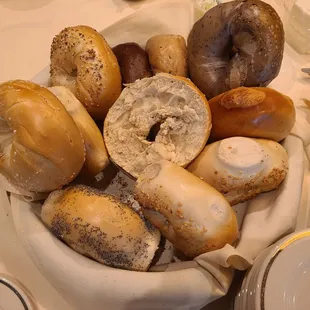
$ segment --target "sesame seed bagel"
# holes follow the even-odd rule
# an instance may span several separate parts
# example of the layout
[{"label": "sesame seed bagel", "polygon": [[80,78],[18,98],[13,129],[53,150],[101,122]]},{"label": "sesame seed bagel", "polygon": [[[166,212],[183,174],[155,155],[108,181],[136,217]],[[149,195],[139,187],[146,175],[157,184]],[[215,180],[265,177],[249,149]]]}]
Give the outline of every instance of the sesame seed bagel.
[{"label": "sesame seed bagel", "polygon": [[211,126],[211,115],[209,106],[205,97],[193,83],[188,79],[167,74],[161,73],[155,76],[139,80],[134,83],[127,85],[118,99],[109,111],[104,123],[104,134],[106,146],[112,161],[136,179],[148,165],[162,159],[171,161],[181,166],[187,166],[203,149],[209,137]]},{"label": "sesame seed bagel", "polygon": [[121,91],[121,75],[119,66],[116,58],[111,49],[103,37],[97,31],[90,27],[86,26],[67,27],[54,37],[51,48],[51,53],[50,58],[51,62],[50,69],[51,82],[52,86],[67,86],[83,104],[92,117],[98,119],[104,119],[108,110],[119,96]]},{"label": "sesame seed bagel", "polygon": [[212,186],[222,193],[231,205],[234,205],[246,201],[255,197],[261,193],[270,191],[276,189],[282,182],[285,178],[288,171],[288,156],[285,149],[278,143],[270,140],[260,139],[254,139],[242,137],[232,137],[207,145],[197,158],[186,168],[192,173]]},{"label": "sesame seed bagel", "polygon": [[81,185],[77,185],[51,193],[43,205],[41,215],[43,221],[55,236],[60,239],[77,252],[93,259],[108,266],[118,268],[137,271],[146,271],[149,267],[159,246],[160,238],[160,232],[129,207],[113,197],[93,188]]}]

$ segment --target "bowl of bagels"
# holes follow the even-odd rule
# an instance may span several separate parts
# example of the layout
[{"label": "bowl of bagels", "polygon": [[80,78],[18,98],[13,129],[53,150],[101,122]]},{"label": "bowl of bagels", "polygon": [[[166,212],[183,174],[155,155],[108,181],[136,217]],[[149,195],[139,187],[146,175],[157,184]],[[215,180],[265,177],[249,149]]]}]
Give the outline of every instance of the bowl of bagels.
[{"label": "bowl of bagels", "polygon": [[[285,142],[295,123],[296,113],[293,101],[287,95],[267,86],[280,74],[285,42],[282,21],[273,7],[261,0],[237,0],[217,5],[209,10],[183,33],[159,27],[143,33],[139,39],[125,40],[126,35],[109,40],[112,34],[106,35],[87,25],[71,25],[58,32],[51,41],[50,65],[32,81],[12,80],[0,84],[1,159],[0,163],[1,185],[10,193],[15,225],[22,227],[20,234],[29,233],[30,254],[41,270],[63,295],[67,294],[75,309],[84,309],[88,304],[93,309],[200,309],[209,302],[223,295],[220,284],[213,283],[212,267],[201,266],[199,271],[191,266],[197,257],[211,255],[228,247],[235,248],[242,233],[236,207],[267,193],[277,193],[286,181],[291,167]],[[162,4],[161,10],[192,11],[189,2]],[[208,296],[185,282],[198,286],[208,283],[210,287],[218,287]],[[69,295],[68,280],[76,293]],[[225,271],[219,262],[218,270],[224,277]],[[98,289],[96,293],[86,289],[95,285]],[[179,264],[186,267],[172,269]]]}]

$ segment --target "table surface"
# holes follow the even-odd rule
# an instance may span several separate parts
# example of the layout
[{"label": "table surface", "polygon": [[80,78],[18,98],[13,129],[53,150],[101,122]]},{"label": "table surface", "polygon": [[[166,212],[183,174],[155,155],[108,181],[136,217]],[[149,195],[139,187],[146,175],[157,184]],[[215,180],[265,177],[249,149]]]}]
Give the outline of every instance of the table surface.
[{"label": "table surface", "polygon": [[[50,44],[53,36],[68,25],[86,24],[98,29],[103,29],[119,19],[156,0],[128,1],[118,0],[11,0],[0,0],[0,40],[2,44],[0,50],[0,83],[12,79],[30,79],[49,63]],[[40,310],[48,309],[72,310],[69,306],[40,274],[20,244],[17,237],[12,220],[9,203],[0,191],[1,200],[0,209],[0,273],[13,275],[26,285],[36,298]],[[228,309],[227,299],[216,303],[206,309]],[[304,64],[309,64],[309,57],[304,57]],[[235,285],[229,295],[234,296]],[[264,1],[269,2],[275,1],[280,5],[282,0]],[[300,218],[304,221],[306,214],[301,214]],[[236,281],[237,285],[241,281]]]}]

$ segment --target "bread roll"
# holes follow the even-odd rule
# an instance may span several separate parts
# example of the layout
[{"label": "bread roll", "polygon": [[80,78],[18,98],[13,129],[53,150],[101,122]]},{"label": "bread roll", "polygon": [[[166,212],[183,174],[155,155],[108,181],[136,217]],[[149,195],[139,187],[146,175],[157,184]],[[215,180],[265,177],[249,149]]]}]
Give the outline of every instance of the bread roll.
[{"label": "bread roll", "polygon": [[166,74],[159,74],[153,77],[139,80],[125,88],[119,98],[109,111],[104,123],[104,135],[107,149],[112,161],[134,177],[138,177],[148,165],[161,159],[166,159],[176,163],[181,166],[186,166],[198,155],[205,145],[211,129],[211,116],[207,101],[202,93],[198,90],[196,86],[186,79]]},{"label": "bread roll", "polygon": [[245,137],[235,137],[209,144],[194,161],[188,166],[188,170],[206,182],[214,187],[224,195],[231,205],[234,205],[252,198],[263,192],[271,191],[279,186],[286,176],[288,169],[288,156],[284,148],[279,144],[270,140],[243,138]]},{"label": "bread roll", "polygon": [[65,242],[66,244],[79,253],[92,258],[97,261],[111,267],[139,271],[146,271],[150,265],[160,242],[160,235],[159,231],[146,221],[142,219],[139,215],[126,205],[117,200],[114,196],[107,195],[100,191],[86,186],[79,185],[70,187],[65,190],[54,191],[50,194],[43,206],[41,216],[43,221],[55,236]]},{"label": "bread roll", "polygon": [[51,61],[50,70],[52,86],[67,86],[81,102],[93,118],[99,119],[103,119],[109,109],[121,93],[121,75],[119,66],[116,58],[108,44],[102,36],[93,28],[86,26],[67,27],[54,37],[51,48],[51,53],[50,57]]},{"label": "bread roll", "polygon": [[87,173],[93,176],[97,175],[100,172],[109,164],[109,161],[107,152],[102,135],[93,119],[89,115],[85,108],[69,89],[63,86],[56,86],[48,88],[62,103],[68,112],[72,117],[83,137],[86,150],[86,157],[84,165],[84,168]]},{"label": "bread roll", "polygon": [[143,206],[143,212],[153,225],[159,228],[162,234],[179,250],[189,257],[192,258],[206,252],[222,248],[227,244],[233,244],[236,240],[238,236],[238,229],[236,216],[233,210],[225,198],[215,189],[181,167],[166,160],[162,160],[147,167],[144,172],[140,176],[137,181],[135,190],[138,202]]},{"label": "bread roll", "polygon": [[147,41],[146,46],[146,51],[154,74],[161,73],[166,73],[178,76],[188,77],[187,49],[186,44],[184,37],[177,35],[170,35],[158,35],[154,36]]},{"label": "bread roll", "polygon": [[210,141],[215,141],[234,136],[239,136],[270,139],[278,142],[285,138],[289,134],[295,123],[295,110],[293,101],[288,97],[280,93],[273,89],[260,87],[261,88],[250,88],[240,87],[215,97],[209,101],[212,114],[212,128]]},{"label": "bread roll", "polygon": [[48,89],[27,81],[17,80],[4,83],[0,85],[0,121],[1,132],[0,151],[1,155],[0,172],[12,183],[22,189],[32,192],[48,192],[57,189],[73,180],[81,170],[85,157],[84,144],[80,133],[75,123],[62,104]]}]

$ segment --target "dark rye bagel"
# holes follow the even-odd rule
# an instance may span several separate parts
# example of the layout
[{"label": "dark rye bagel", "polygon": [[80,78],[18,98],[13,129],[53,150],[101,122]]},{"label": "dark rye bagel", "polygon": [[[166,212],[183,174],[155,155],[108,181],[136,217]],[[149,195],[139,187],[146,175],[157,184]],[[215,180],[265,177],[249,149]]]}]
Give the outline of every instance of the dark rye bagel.
[{"label": "dark rye bagel", "polygon": [[284,46],[284,34],[283,25],[279,16],[271,6],[259,0],[237,0],[216,6],[210,10],[198,21],[194,25],[190,33],[188,40],[189,66],[191,80],[203,91],[208,99],[234,88],[242,86],[251,87],[266,86],[278,75],[282,62]]}]

